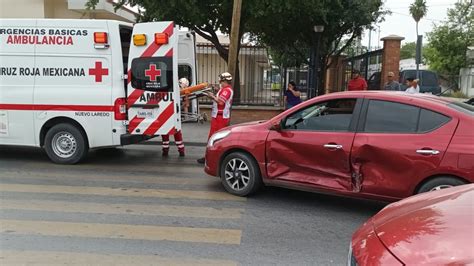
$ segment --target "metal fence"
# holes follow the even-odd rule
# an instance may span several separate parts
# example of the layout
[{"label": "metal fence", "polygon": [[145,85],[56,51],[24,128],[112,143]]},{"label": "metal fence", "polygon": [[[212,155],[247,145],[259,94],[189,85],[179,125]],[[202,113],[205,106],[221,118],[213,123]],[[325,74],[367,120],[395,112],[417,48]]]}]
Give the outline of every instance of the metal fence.
[{"label": "metal fence", "polygon": [[[270,63],[270,59],[266,47],[252,46],[242,46],[239,54],[240,88],[240,95],[234,98],[234,104],[239,105],[282,106],[282,96],[283,74],[281,68]],[[218,75],[223,72],[227,71],[227,64],[218,54],[214,46],[206,44],[197,44],[197,69],[198,71],[197,82],[207,82],[216,87],[218,86]],[[203,97],[198,101],[202,104],[212,104],[208,98]]]},{"label": "metal fence", "polygon": [[381,90],[381,73],[382,61],[383,49],[382,49],[372,51],[356,56],[348,58],[343,62],[344,66],[340,69],[343,71],[342,75],[338,75],[343,78],[338,83],[340,88],[337,90],[341,91],[346,90],[348,81],[351,79],[353,69],[354,70],[359,70],[363,78],[367,81],[369,90]]}]

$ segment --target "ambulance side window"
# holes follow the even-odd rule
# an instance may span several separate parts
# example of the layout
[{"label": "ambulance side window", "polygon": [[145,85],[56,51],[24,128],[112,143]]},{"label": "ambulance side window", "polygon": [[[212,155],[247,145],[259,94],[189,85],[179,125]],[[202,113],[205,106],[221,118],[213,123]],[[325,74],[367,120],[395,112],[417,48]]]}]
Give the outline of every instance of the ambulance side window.
[{"label": "ambulance side window", "polygon": [[189,82],[189,84],[192,84],[192,70],[191,66],[182,64],[184,65],[178,65],[178,78],[187,78]]},{"label": "ambulance side window", "polygon": [[173,61],[172,57],[149,57],[145,58],[136,58],[132,60],[131,70],[131,84],[133,88],[138,89],[150,91],[168,92],[173,91]]},{"label": "ambulance side window", "polygon": [[122,52],[122,58],[124,70],[124,73],[127,73],[127,68],[129,52],[131,40],[132,30],[132,28],[122,26],[121,25],[119,29],[120,33],[120,36]]}]

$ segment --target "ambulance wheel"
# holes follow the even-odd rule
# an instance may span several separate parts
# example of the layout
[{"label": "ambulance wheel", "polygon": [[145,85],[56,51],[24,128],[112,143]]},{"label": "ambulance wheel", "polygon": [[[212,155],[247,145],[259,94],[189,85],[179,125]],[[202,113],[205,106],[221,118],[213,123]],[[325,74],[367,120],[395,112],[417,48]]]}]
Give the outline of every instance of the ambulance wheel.
[{"label": "ambulance wheel", "polygon": [[48,156],[54,163],[63,164],[75,164],[82,160],[86,155],[88,151],[87,142],[86,144],[85,138],[81,131],[73,125],[64,123],[53,126],[47,133],[45,137],[44,148]]},{"label": "ambulance wheel", "polygon": [[220,172],[221,182],[226,190],[230,193],[239,196],[247,196],[257,191],[261,187],[262,183],[260,171],[254,158],[247,153],[239,152],[234,152],[225,157],[220,167]]}]

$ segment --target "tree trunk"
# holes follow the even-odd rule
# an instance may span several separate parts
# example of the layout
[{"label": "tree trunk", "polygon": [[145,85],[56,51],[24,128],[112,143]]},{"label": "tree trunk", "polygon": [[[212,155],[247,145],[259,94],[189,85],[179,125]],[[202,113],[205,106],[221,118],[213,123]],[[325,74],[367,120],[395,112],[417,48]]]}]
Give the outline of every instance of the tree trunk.
[{"label": "tree trunk", "polygon": [[416,21],[416,52],[415,58],[416,64],[416,79],[419,79],[419,63],[417,59],[420,58],[421,55],[418,54],[419,52],[418,46],[422,44],[419,44],[418,41],[418,21]]}]

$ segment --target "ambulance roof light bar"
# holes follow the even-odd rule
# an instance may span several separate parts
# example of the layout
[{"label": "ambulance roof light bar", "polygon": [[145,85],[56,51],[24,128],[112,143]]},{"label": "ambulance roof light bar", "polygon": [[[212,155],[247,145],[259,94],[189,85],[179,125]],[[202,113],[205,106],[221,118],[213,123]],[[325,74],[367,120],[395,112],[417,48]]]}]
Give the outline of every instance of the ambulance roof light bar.
[{"label": "ambulance roof light bar", "polygon": [[108,36],[106,32],[94,32],[94,47],[97,49],[106,49],[109,47],[108,40]]}]

